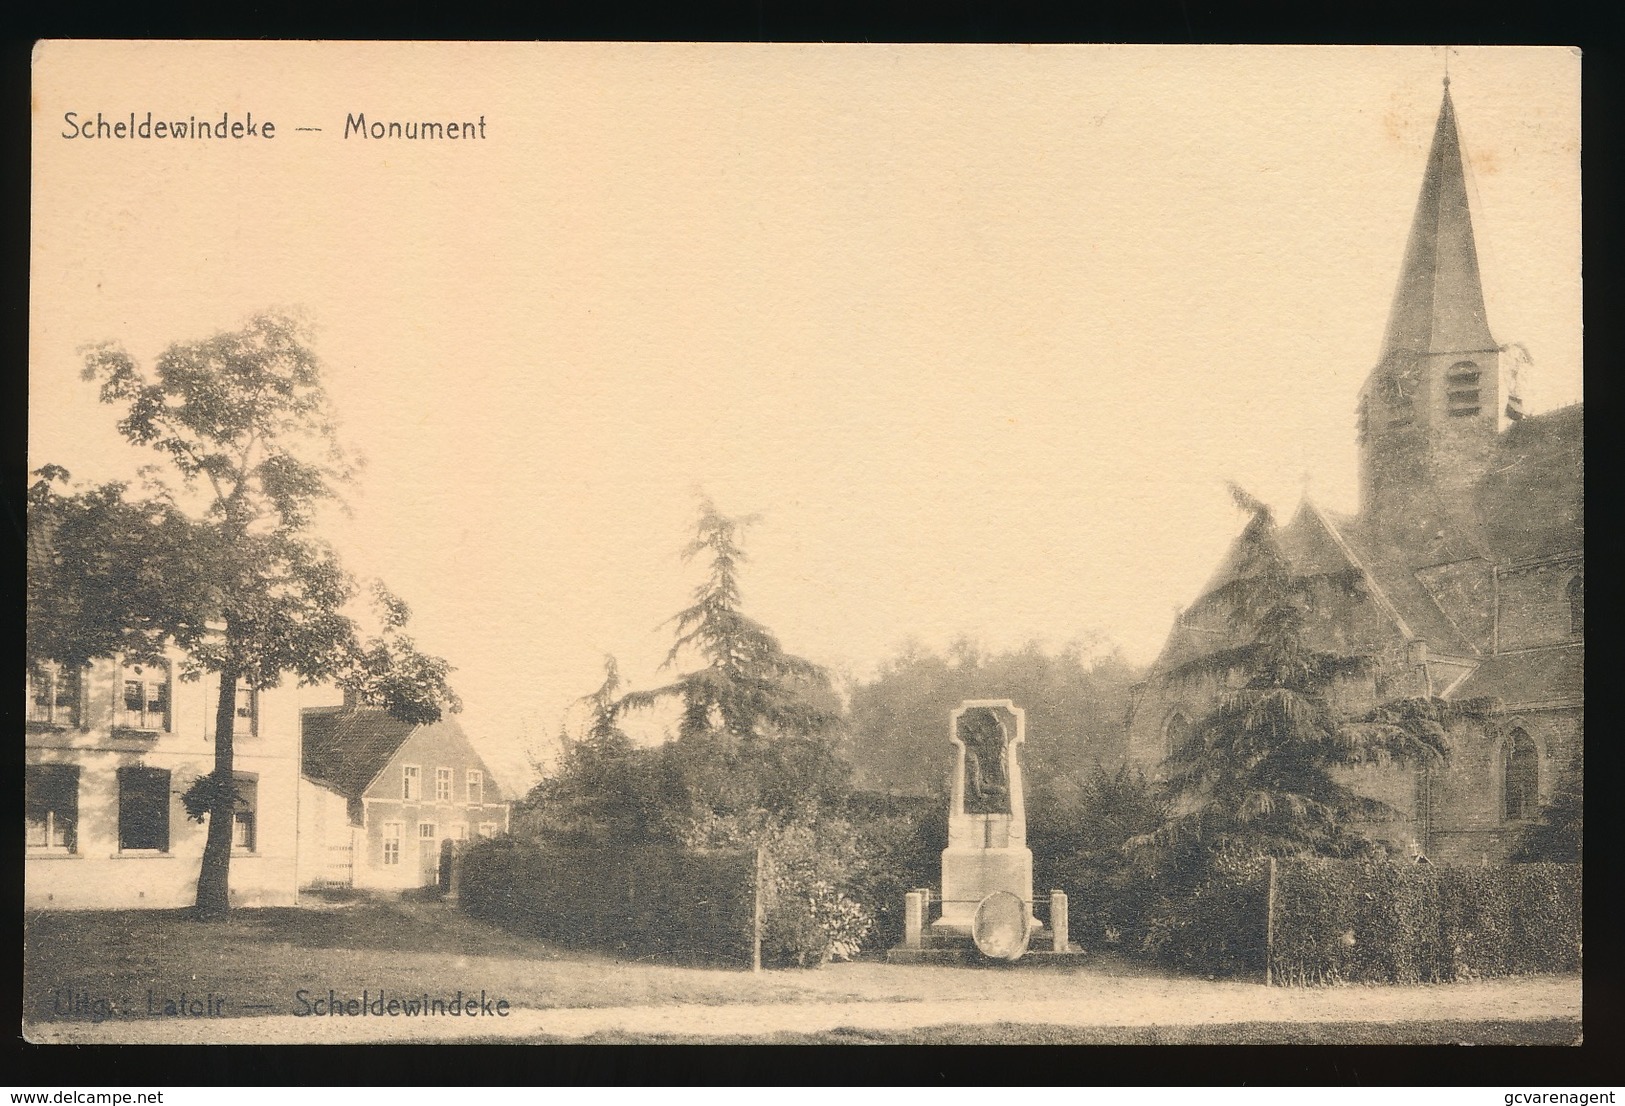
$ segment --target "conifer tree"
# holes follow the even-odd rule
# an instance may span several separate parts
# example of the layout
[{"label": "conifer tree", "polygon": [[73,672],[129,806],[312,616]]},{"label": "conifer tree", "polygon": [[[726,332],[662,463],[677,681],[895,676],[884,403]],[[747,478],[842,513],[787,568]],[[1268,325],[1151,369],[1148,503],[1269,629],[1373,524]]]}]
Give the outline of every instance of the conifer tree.
[{"label": "conifer tree", "polygon": [[1165,765],[1173,812],[1160,829],[1134,839],[1137,845],[1156,845],[1185,860],[1220,854],[1352,856],[1371,847],[1358,826],[1397,816],[1388,803],[1358,793],[1339,777],[1339,770],[1373,764],[1441,763],[1448,755],[1446,725],[1460,708],[1432,698],[1386,702],[1360,718],[1346,718],[1335,702],[1339,684],[1371,675],[1378,658],[1320,649],[1313,644],[1315,625],[1329,603],[1363,594],[1359,572],[1298,573],[1280,545],[1269,507],[1233,486],[1233,499],[1251,516],[1241,537],[1236,573],[1198,601],[1197,608],[1222,611],[1236,642],[1185,662],[1166,674],[1169,684],[1217,684],[1215,706],[1192,726],[1188,741],[1173,750]]}]

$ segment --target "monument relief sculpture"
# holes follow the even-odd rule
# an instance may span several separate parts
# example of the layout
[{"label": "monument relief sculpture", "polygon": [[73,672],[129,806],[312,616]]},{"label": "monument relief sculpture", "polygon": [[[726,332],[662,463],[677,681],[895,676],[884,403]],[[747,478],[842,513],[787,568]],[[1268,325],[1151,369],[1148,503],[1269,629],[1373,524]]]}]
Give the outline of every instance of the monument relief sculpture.
[{"label": "monument relief sculpture", "polygon": [[961,716],[958,722],[959,737],[966,750],[965,812],[981,814],[1011,814],[1011,806],[1008,765],[1009,747],[1005,727],[990,709],[976,708]]}]

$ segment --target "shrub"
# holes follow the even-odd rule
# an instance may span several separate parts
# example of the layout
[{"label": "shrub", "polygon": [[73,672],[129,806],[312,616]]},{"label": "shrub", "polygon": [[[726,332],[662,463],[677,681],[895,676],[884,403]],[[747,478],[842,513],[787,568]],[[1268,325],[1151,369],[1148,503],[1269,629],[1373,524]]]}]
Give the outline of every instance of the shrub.
[{"label": "shrub", "polygon": [[1390,863],[1299,859],[1278,862],[1271,966],[1273,978],[1285,983],[1388,982],[1404,983],[1446,981],[1489,976],[1578,970],[1580,963],[1580,869],[1578,865],[1516,864],[1491,869],[1400,865]]},{"label": "shrub", "polygon": [[1129,855],[1123,845],[1132,838],[1152,831],[1164,822],[1168,808],[1154,786],[1141,772],[1124,767],[1110,773],[1098,765],[1081,782],[1059,777],[1044,788],[1042,812],[1029,827],[1028,839],[1034,850],[1039,885],[1067,891],[1072,937],[1086,947],[1118,946],[1131,951],[1144,948],[1148,923],[1163,892],[1164,883],[1142,857]]},{"label": "shrub", "polygon": [[1265,960],[1266,938],[1267,867],[1258,857],[1221,851],[1210,858],[1193,883],[1182,886],[1176,880],[1168,891],[1159,891],[1151,901],[1151,915],[1144,927],[1141,950],[1168,966],[1208,975],[1262,975]]},{"label": "shrub", "polygon": [[591,850],[546,848],[506,837],[474,844],[461,856],[460,905],[470,914],[528,934],[572,946],[601,948],[635,955],[662,954],[749,963],[754,929],[756,863],[754,851],[704,852],[657,848]]},{"label": "shrub", "polygon": [[853,959],[874,928],[874,911],[850,893],[870,870],[873,858],[866,851],[864,838],[844,819],[819,816],[810,808],[793,820],[775,821],[759,810],[741,815],[701,814],[682,834],[690,845],[717,848],[760,847],[766,856],[762,893],[764,964],[776,966],[815,966],[833,959]]}]

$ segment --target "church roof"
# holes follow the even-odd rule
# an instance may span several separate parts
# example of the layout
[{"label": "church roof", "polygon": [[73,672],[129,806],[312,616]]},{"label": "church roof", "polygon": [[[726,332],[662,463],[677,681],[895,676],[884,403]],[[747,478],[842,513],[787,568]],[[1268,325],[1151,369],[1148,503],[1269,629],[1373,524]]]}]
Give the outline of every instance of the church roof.
[{"label": "church roof", "polygon": [[1494,699],[1507,709],[1529,706],[1572,703],[1583,700],[1584,676],[1584,643],[1502,654],[1486,658],[1476,669],[1449,697],[1455,700]]},{"label": "church roof", "polygon": [[1583,405],[1578,404],[1521,419],[1500,436],[1495,460],[1475,489],[1475,511],[1487,546],[1498,561],[1516,562],[1584,548],[1584,486]]},{"label": "church roof", "polygon": [[1382,349],[1384,357],[1396,352],[1424,354],[1493,350],[1498,347],[1488,328],[1456,120],[1447,82]]}]

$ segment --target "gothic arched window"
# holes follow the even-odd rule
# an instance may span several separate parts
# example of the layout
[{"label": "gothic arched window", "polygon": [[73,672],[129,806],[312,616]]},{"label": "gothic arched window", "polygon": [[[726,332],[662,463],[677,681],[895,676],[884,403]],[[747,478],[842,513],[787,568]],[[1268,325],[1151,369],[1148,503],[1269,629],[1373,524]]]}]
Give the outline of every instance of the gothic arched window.
[{"label": "gothic arched window", "polygon": [[1567,588],[1567,596],[1570,608],[1571,624],[1571,633],[1576,635],[1583,634],[1584,622],[1583,574],[1574,576]]},{"label": "gothic arched window", "polygon": [[1503,755],[1503,812],[1505,820],[1512,821],[1534,818],[1538,803],[1539,754],[1534,742],[1522,728],[1512,730],[1505,743]]},{"label": "gothic arched window", "polygon": [[1175,710],[1168,718],[1164,726],[1164,741],[1165,755],[1170,756],[1184,747],[1189,741],[1192,727],[1190,721],[1182,711]]}]

